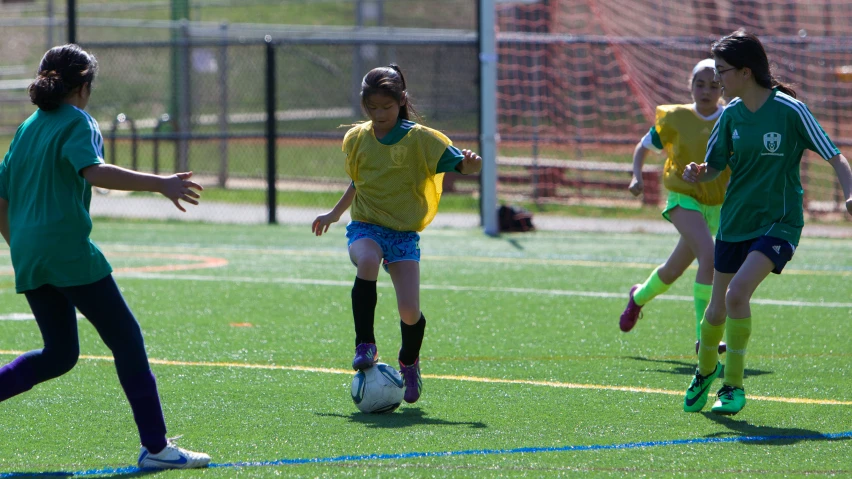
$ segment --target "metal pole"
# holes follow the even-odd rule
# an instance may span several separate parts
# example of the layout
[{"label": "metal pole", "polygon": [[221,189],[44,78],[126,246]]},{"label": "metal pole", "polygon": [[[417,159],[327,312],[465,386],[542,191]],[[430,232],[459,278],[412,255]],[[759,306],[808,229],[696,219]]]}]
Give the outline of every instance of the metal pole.
[{"label": "metal pole", "polygon": [[480,154],[484,160],[481,175],[481,192],[480,199],[482,222],[485,234],[495,236],[499,234],[499,227],[497,215],[497,176],[496,153],[497,129],[496,97],[497,89],[497,60],[495,26],[495,9],[494,0],[480,0],[478,9],[479,23],[480,98]]},{"label": "metal pole", "polygon": [[220,143],[220,166],[218,179],[218,183],[221,188],[225,188],[228,177],[228,141],[227,137],[228,131],[228,38],[228,23],[222,23],[220,27],[222,44],[219,51],[219,77],[220,99],[219,127],[221,136]]},{"label": "metal pole", "polygon": [[189,141],[191,126],[191,104],[190,73],[189,29],[188,20],[181,20],[179,44],[178,103],[177,130],[179,134],[176,172],[184,172],[189,170]]},{"label": "metal pole", "polygon": [[67,0],[67,21],[68,39],[68,43],[73,44],[77,43],[76,34],[76,25],[77,21],[76,16],[76,0]]},{"label": "metal pole", "polygon": [[267,163],[267,193],[268,215],[268,224],[277,224],[277,205],[276,182],[277,177],[276,168],[276,120],[275,116],[276,104],[276,94],[275,81],[276,77],[275,58],[275,49],[270,35],[265,36],[266,46],[266,107],[267,117],[266,121]]},{"label": "metal pole", "polygon": [[46,12],[48,19],[48,24],[46,32],[46,36],[47,44],[46,50],[52,49],[53,45],[53,32],[55,19],[55,15],[54,0],[48,0],[47,5]]}]

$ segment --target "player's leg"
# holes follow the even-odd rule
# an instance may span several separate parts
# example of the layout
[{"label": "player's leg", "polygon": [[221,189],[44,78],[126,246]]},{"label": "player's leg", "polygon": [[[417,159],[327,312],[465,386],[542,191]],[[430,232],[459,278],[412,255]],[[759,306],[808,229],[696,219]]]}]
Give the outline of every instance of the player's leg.
[{"label": "player's leg", "polygon": [[79,349],[76,313],[74,307],[60,292],[50,285],[46,285],[24,293],[34,315],[44,342],[44,349],[28,351],[0,369],[0,401],[4,400],[29,390],[35,385],[61,375],[71,370],[77,362],[79,355]]},{"label": "player's leg", "polygon": [[419,262],[412,260],[402,260],[388,264],[388,271],[392,279],[397,298],[398,308],[401,320],[400,324],[402,343],[399,354],[400,371],[406,387],[404,398],[406,402],[413,403],[418,400],[422,390],[419,356],[425,330],[426,320],[420,309],[419,294],[420,275]]},{"label": "player's leg", "polygon": [[684,399],[684,410],[688,412],[696,412],[701,410],[706,403],[710,388],[713,382],[721,374],[722,366],[718,359],[719,355],[717,346],[704,346],[708,345],[718,345],[724,335],[726,314],[725,297],[728,286],[734,275],[733,273],[723,273],[717,270],[714,274],[711,298],[701,324],[700,348],[698,354],[698,366]]},{"label": "player's leg", "polygon": [[641,308],[657,296],[667,291],[673,282],[683,274],[695,258],[691,250],[683,238],[681,238],[665,263],[654,270],[644,283],[634,285],[630,290],[628,304],[620,317],[619,325],[622,331],[629,332],[640,318]]},{"label": "player's leg", "polygon": [[205,467],[211,459],[207,455],[185,450],[169,443],[166,438],[166,427],[155,377],[150,369],[140,326],[129,308],[113,278],[111,274],[97,282],[86,285],[61,288],[62,292],[92,324],[113,354],[120,383],[130,404],[139,433],[142,450],[139,462],[142,467],[174,468],[184,468]]},{"label": "player's leg", "polygon": [[[713,238],[705,215],[700,211],[678,207],[669,212],[671,221],[681,234],[682,241],[686,243],[694,257],[698,260],[698,269],[693,287],[696,323],[696,341],[700,336],[700,324],[710,300],[712,289],[714,266],[713,267],[714,249]],[[720,352],[724,351],[720,346]]]},{"label": "player's leg", "polygon": [[743,382],[746,352],[751,333],[752,320],[749,302],[756,289],[769,274],[776,268],[776,264],[761,251],[753,250],[748,255],[745,262],[731,282],[726,297],[727,316],[726,331],[728,348],[725,366],[725,376],[723,388],[717,394],[718,398],[711,411],[716,413],[730,415],[738,413],[744,406],[746,401]]},{"label": "player's leg", "polygon": [[374,332],[374,321],[377,302],[377,280],[384,253],[379,243],[382,239],[376,226],[353,221],[347,227],[347,237],[349,241],[349,251],[350,259],[357,269],[355,281],[351,292],[351,296],[355,333],[355,340],[356,350],[352,365],[353,369],[360,370],[373,366],[377,360],[377,350]]}]

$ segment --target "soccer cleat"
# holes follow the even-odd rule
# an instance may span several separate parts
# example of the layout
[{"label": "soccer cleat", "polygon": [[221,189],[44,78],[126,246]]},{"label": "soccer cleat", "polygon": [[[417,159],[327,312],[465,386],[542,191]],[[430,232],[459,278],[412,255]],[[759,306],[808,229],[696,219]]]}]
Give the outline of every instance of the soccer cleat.
[{"label": "soccer cleat", "polygon": [[207,467],[211,460],[210,456],[206,454],[186,450],[176,446],[171,440],[164,449],[156,454],[151,454],[143,445],[138,461],[138,467],[145,469],[178,469],[201,468]]},{"label": "soccer cleat", "polygon": [[352,366],[353,370],[364,370],[369,368],[376,364],[377,356],[377,348],[375,343],[362,343],[357,345],[355,355],[353,359]]},{"label": "soccer cleat", "polygon": [[702,376],[697,369],[694,377],[689,387],[686,392],[684,400],[684,412],[699,412],[706,404],[710,386],[716,378],[720,375],[722,368],[721,363],[718,362],[713,372],[706,376]]},{"label": "soccer cleat", "polygon": [[414,403],[420,398],[422,387],[422,382],[418,358],[412,366],[406,366],[401,362],[399,362],[401,375],[405,386],[404,399],[407,403]]},{"label": "soccer cleat", "polygon": [[711,412],[722,415],[734,415],[742,410],[746,403],[746,399],[744,389],[726,384],[717,392],[717,400],[711,409]]},{"label": "soccer cleat", "polygon": [[641,317],[641,306],[635,303],[634,298],[634,292],[642,285],[636,284],[630,289],[629,296],[629,301],[626,308],[620,317],[620,329],[624,332],[629,332],[634,327],[636,323]]},{"label": "soccer cleat", "polygon": [[[718,347],[718,354],[722,354],[726,353],[727,349],[727,346],[725,342],[720,342],[719,346]],[[695,352],[697,355],[699,351],[700,341],[696,341],[695,346]]]}]

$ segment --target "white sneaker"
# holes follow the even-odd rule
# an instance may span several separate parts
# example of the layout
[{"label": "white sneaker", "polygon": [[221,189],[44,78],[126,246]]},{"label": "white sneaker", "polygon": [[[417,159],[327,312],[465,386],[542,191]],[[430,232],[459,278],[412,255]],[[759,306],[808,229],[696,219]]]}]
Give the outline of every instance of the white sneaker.
[{"label": "white sneaker", "polygon": [[165,448],[157,454],[151,454],[143,445],[138,461],[138,468],[171,469],[202,468],[207,467],[211,459],[207,454],[190,451],[179,447],[170,441]]}]

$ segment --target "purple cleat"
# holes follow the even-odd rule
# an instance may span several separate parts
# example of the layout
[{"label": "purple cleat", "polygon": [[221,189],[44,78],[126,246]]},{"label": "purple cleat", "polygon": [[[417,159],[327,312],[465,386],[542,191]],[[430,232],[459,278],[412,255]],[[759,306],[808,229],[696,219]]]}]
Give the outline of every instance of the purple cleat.
[{"label": "purple cleat", "polygon": [[641,317],[641,309],[642,307],[634,302],[634,292],[642,285],[636,284],[630,289],[629,296],[629,301],[626,308],[620,317],[620,329],[624,332],[629,332],[636,324]]},{"label": "purple cleat", "polygon": [[369,368],[376,364],[377,356],[377,348],[375,343],[362,343],[357,345],[355,355],[353,359],[352,366],[354,370],[364,370]]},{"label": "purple cleat", "polygon": [[402,375],[405,387],[404,400],[408,403],[414,403],[420,398],[422,387],[422,383],[418,358],[412,366],[406,366],[401,362],[399,362],[401,375]]},{"label": "purple cleat", "polygon": [[[726,353],[727,349],[727,346],[725,342],[720,342],[719,346],[718,347],[718,354],[722,355],[720,354]],[[696,354],[698,354],[700,345],[700,341],[696,341],[695,346],[695,350]]]}]

